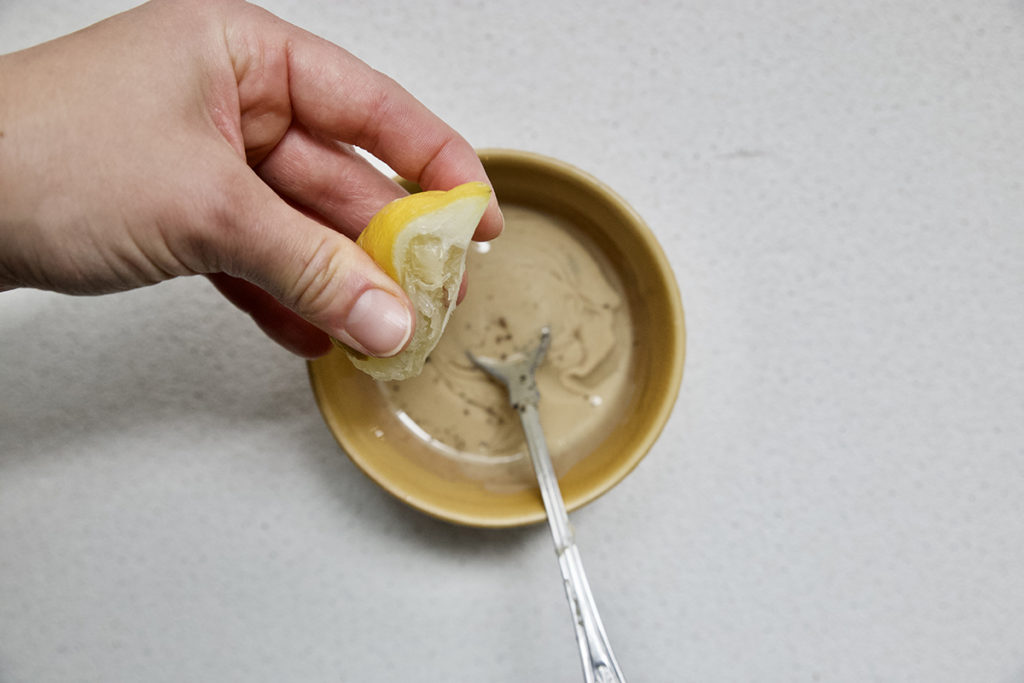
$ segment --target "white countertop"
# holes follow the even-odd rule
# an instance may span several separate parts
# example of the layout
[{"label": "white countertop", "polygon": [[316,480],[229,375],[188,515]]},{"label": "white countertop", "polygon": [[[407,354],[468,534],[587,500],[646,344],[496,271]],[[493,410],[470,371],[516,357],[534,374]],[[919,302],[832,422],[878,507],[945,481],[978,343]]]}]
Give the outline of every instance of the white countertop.
[{"label": "white countertop", "polygon": [[[614,187],[649,221],[676,270],[687,315],[688,359],[680,400],[660,441],[636,471],[608,495],[572,516],[590,576],[619,660],[631,681],[1024,682],[1024,7],[1012,2],[789,2],[343,2],[274,0],[265,7],[344,46],[402,83],[478,146],[524,148],[570,161]],[[488,532],[450,526],[403,506],[366,479],[340,451],[316,411],[303,362],[280,350],[198,277],[115,296],[75,298],[33,291],[0,293],[0,682],[581,681],[572,628],[546,527]],[[55,37],[129,6],[124,1],[4,0],[0,7],[0,53]]]}]

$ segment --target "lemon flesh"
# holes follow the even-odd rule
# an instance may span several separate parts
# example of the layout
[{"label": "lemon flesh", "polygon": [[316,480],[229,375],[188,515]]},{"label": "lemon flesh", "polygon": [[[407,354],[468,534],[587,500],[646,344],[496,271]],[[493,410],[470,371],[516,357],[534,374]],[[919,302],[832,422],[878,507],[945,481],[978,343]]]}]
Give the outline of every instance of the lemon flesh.
[{"label": "lemon flesh", "polygon": [[389,358],[366,357],[342,345],[355,367],[380,380],[400,380],[419,375],[428,356],[437,344],[454,309],[464,272],[468,246],[490,199],[491,190],[484,182],[470,182],[447,191],[425,191],[392,201],[373,216],[357,242],[385,272],[399,284],[410,298],[416,311],[415,331],[404,351]]}]

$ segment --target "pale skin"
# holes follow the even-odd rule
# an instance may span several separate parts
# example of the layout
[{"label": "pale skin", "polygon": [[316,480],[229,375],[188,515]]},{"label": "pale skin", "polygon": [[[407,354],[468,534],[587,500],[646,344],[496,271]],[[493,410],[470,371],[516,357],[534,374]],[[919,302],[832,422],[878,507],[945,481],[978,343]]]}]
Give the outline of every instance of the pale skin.
[{"label": "pale skin", "polygon": [[[393,356],[407,343],[415,315],[406,296],[353,241],[379,207],[406,193],[354,150],[359,146],[426,189],[448,189],[463,182],[488,179],[471,145],[395,82],[338,47],[239,0],[157,0],[60,39],[0,58],[0,291],[27,286],[73,294],[100,294],[139,287],[180,276],[202,274],[284,348],[309,358],[330,350],[329,334],[370,355]],[[501,232],[503,220],[493,197],[474,238],[488,240]]]}]

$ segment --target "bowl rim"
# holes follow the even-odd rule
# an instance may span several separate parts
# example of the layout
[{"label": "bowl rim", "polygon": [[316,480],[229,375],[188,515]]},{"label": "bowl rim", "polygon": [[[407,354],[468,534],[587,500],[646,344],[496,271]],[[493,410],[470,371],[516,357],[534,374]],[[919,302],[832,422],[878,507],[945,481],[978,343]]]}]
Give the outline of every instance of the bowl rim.
[{"label": "bowl rim", "polygon": [[[592,502],[612,489],[631,473],[649,452],[667,424],[678,398],[684,370],[686,351],[686,329],[681,296],[673,269],[662,247],[647,224],[633,207],[620,195],[593,175],[565,161],[530,151],[505,148],[484,148],[476,150],[483,162],[521,164],[557,174],[593,193],[600,195],[625,217],[667,286],[664,293],[671,311],[668,322],[672,332],[679,342],[665,360],[662,371],[668,375],[668,385],[651,407],[650,426],[636,441],[629,456],[617,461],[597,483],[579,494],[565,497],[566,507],[570,512]],[[476,515],[446,507],[431,499],[400,487],[372,466],[371,462],[325,408],[326,398],[316,376],[316,359],[307,362],[307,372],[318,408],[331,433],[345,454],[363,474],[391,495],[417,510],[443,521],[476,528],[508,528],[539,523],[547,518],[543,508],[498,516]]]}]

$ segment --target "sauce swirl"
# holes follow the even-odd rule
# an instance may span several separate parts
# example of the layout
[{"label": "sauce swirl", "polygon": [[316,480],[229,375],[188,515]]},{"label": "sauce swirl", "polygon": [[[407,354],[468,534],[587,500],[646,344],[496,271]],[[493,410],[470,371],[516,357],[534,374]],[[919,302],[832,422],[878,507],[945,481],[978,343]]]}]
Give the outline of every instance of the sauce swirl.
[{"label": "sauce swirl", "polygon": [[629,308],[622,283],[604,255],[569,221],[521,205],[503,205],[506,227],[503,235],[490,243],[473,243],[466,263],[470,287],[420,376],[401,382],[377,384],[405,427],[430,446],[431,468],[457,476],[475,478],[497,489],[518,489],[535,483],[518,417],[509,404],[505,390],[472,365],[464,353],[501,358],[537,344],[542,326],[551,326],[551,346],[536,376],[541,396],[539,411],[555,470],[561,475],[613,430],[630,391],[633,339]]}]

